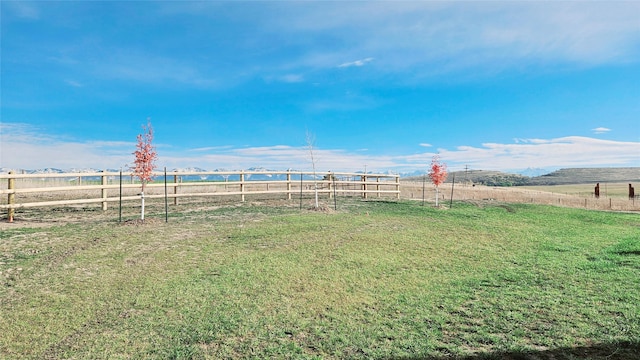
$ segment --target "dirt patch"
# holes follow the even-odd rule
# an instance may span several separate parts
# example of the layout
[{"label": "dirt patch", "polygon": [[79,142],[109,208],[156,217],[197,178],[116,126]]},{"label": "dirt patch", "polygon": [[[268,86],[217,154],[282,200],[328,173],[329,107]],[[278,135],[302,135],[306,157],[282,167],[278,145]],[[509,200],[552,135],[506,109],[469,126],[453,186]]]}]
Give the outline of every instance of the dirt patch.
[{"label": "dirt patch", "polygon": [[37,221],[29,220],[18,218],[14,218],[14,222],[8,222],[6,218],[0,220],[0,231],[13,230],[11,229],[34,228],[46,228],[67,223],[63,221]]}]

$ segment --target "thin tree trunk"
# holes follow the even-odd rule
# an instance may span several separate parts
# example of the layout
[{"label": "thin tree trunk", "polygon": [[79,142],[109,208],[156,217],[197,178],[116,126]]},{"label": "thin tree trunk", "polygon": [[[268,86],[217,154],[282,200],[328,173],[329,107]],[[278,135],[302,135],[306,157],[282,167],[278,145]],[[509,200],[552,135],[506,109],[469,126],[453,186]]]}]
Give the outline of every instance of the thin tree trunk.
[{"label": "thin tree trunk", "polygon": [[141,220],[144,221],[145,207],[145,203],[144,192],[141,192]]},{"label": "thin tree trunk", "polygon": [[[316,209],[319,208],[318,192],[318,188],[317,183],[314,184],[315,190],[315,207]],[[314,172],[314,178],[315,176],[315,170]]]},{"label": "thin tree trunk", "polygon": [[318,188],[316,174],[316,170],[314,152],[313,150],[314,146],[314,140],[312,135],[308,132],[306,134],[306,139],[311,160],[312,165],[314,182],[315,202],[315,209],[319,209],[318,192]]}]

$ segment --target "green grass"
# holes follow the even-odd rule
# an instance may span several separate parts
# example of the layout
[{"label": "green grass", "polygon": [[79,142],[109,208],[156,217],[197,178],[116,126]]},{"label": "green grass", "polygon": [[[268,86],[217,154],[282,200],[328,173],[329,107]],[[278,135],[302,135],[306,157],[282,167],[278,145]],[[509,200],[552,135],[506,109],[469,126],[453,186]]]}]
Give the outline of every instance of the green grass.
[{"label": "green grass", "polygon": [[121,225],[111,221],[2,231],[0,239],[0,358],[177,358],[276,358],[341,359],[345,358],[414,359],[475,355],[479,358],[564,358],[633,359],[640,347],[640,219],[637,214],[622,214],[540,206],[506,204],[482,207],[457,202],[452,210],[436,209],[414,202],[368,202],[343,203],[339,212],[300,211],[293,205],[289,208],[244,205],[187,213],[172,217],[167,224],[151,217],[145,225]]}]

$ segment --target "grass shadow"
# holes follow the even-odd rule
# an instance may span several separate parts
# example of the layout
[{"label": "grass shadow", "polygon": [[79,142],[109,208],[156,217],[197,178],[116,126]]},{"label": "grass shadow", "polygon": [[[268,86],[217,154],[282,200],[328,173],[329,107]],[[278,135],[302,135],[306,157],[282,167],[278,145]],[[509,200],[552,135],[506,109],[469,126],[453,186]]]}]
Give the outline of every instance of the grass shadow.
[{"label": "grass shadow", "polygon": [[617,251],[616,254],[621,255],[633,255],[640,256],[640,250],[624,250],[622,251]]},{"label": "grass shadow", "polygon": [[572,360],[580,359],[607,360],[631,360],[640,358],[640,342],[615,342],[609,343],[595,344],[591,346],[565,347],[554,349],[537,351],[535,350],[511,351],[502,351],[483,353],[465,356],[446,355],[433,357],[395,357],[385,358],[385,360],[487,360],[491,359],[500,360]]}]

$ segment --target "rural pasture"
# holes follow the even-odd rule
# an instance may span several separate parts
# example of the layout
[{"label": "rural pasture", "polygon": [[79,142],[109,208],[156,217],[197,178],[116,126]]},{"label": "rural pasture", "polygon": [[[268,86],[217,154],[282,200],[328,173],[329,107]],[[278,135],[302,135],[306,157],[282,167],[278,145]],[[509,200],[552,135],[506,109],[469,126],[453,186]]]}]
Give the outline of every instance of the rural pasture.
[{"label": "rural pasture", "polygon": [[[140,203],[140,185],[127,175],[119,185],[118,173],[97,173],[90,176],[83,174],[61,174],[21,175],[16,179],[6,179],[7,175],[0,175],[0,209],[4,212],[3,217],[8,217],[8,207],[15,203],[16,217],[26,219],[31,211],[25,210],[30,207],[59,210],[67,208],[84,209],[91,213],[96,207],[105,209],[119,205],[119,201],[124,201],[124,209],[130,209],[132,204]],[[196,207],[201,203],[228,203],[282,199],[303,203],[313,194],[315,182],[307,176],[303,181],[303,173],[280,172],[268,173],[261,172],[229,173],[212,172],[218,177],[225,176],[225,181],[182,181],[182,176],[170,174],[166,184],[159,175],[154,183],[149,184],[144,194],[147,201],[162,201],[168,196],[167,202],[176,205],[180,202],[192,203]],[[445,183],[440,186],[439,197],[440,203],[446,205],[452,201],[479,201],[538,204],[598,210],[627,211],[640,211],[640,198],[628,199],[627,194],[628,183],[601,182],[601,197],[595,198],[593,194],[594,183],[585,184],[503,187],[486,186],[467,183]],[[336,208],[342,201],[357,198],[409,199],[431,204],[435,201],[435,188],[428,180],[415,178],[402,180],[396,175],[374,174],[326,173],[324,179],[317,181],[319,196],[327,205]],[[252,175],[269,176],[268,180],[248,180]],[[230,176],[240,177],[228,182]]]},{"label": "rural pasture", "polygon": [[484,200],[454,201],[453,208],[422,206],[421,201],[342,198],[337,211],[325,200],[321,211],[309,211],[310,198],[301,211],[296,201],[279,199],[230,202],[203,200],[175,205],[166,224],[161,201],[151,202],[146,223],[135,222],[135,203],[127,203],[126,221],[117,223],[118,208],[78,207],[22,209],[15,224],[2,223],[0,242],[0,358],[50,359],[54,358],[225,359],[243,358],[338,359],[636,359],[640,346],[640,221],[638,214]]},{"label": "rural pasture", "polygon": [[[593,194],[593,188],[595,184],[581,184],[533,186],[497,187],[479,185],[473,186],[462,184],[453,184],[453,200],[466,201],[488,201],[514,203],[522,203],[559,206],[598,210],[629,211],[640,211],[640,199],[628,199],[627,194],[628,183],[602,183],[601,197],[596,199]],[[422,182],[415,181],[401,181],[401,198],[405,199],[422,200]],[[440,194],[441,198],[447,205],[452,193],[452,183],[446,183],[441,186]],[[433,202],[434,191],[432,185],[425,184],[426,201]]]}]

